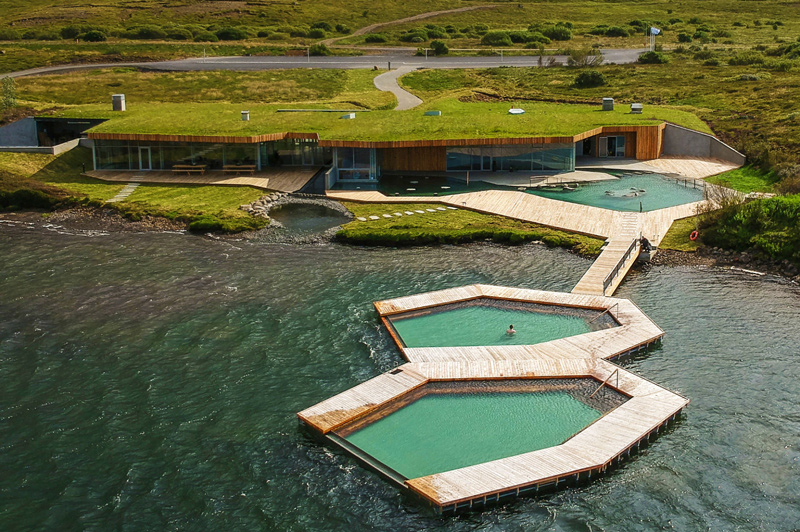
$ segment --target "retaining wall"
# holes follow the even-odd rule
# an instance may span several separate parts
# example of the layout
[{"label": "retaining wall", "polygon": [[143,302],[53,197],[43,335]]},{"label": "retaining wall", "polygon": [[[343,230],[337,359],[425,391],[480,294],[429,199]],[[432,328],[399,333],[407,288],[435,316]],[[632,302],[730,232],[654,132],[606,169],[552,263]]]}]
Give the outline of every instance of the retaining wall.
[{"label": "retaining wall", "polygon": [[697,157],[719,159],[739,165],[744,165],[746,161],[745,156],[731,147],[711,135],[672,124],[667,124],[663,136],[663,155],[671,155],[687,157]]}]

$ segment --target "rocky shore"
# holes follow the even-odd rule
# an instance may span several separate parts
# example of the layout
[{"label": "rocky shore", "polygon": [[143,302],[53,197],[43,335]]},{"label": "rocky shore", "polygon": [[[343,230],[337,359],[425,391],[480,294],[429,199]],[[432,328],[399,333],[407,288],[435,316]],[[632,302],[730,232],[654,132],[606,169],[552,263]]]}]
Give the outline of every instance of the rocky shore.
[{"label": "rocky shore", "polygon": [[650,263],[654,265],[679,266],[698,266],[736,269],[757,274],[779,276],[800,284],[800,269],[796,266],[787,261],[774,261],[760,257],[751,252],[739,252],[708,247],[700,247],[697,252],[685,252],[670,250],[659,250]]}]

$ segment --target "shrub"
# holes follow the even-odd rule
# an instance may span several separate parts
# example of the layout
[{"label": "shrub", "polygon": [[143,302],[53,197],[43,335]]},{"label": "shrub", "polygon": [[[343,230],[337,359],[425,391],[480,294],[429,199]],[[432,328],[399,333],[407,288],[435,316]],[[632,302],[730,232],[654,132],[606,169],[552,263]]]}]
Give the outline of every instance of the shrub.
[{"label": "shrub", "polygon": [[428,40],[428,35],[426,31],[421,29],[416,29],[414,30],[400,35],[399,40],[405,42],[423,42]]},{"label": "shrub", "polygon": [[307,34],[307,37],[317,39],[324,38],[326,35],[325,31],[319,28],[315,28],[310,30]]},{"label": "shrub", "polygon": [[586,70],[578,74],[574,80],[574,86],[578,88],[591,88],[606,85],[607,83],[602,73],[595,70]]},{"label": "shrub", "polygon": [[389,41],[388,37],[384,34],[377,33],[373,34],[367,34],[365,38],[365,43],[385,43]]},{"label": "shrub", "polygon": [[431,47],[436,56],[449,54],[449,49],[447,45],[443,41],[437,40],[431,41]]},{"label": "shrub", "polygon": [[429,25],[425,29],[428,39],[445,39],[449,37],[445,29],[437,26]]},{"label": "shrub", "polygon": [[489,30],[489,26],[485,24],[475,24],[473,27],[474,31],[479,35],[485,35]]},{"label": "shrub", "polygon": [[744,27],[745,25],[745,24],[739,21],[734,21],[732,25],[734,27]]},{"label": "shrub", "polygon": [[732,35],[730,31],[724,30],[718,30],[720,29],[712,31],[712,36],[716,38],[730,38]]},{"label": "shrub", "polygon": [[54,207],[58,202],[56,199],[39,190],[29,189],[19,189],[12,192],[8,192],[0,191],[0,207],[5,208],[32,208],[49,209]]},{"label": "shrub", "polygon": [[712,58],[714,59],[709,59],[705,61],[704,61],[703,65],[705,66],[709,66],[714,67],[720,66],[720,62],[718,59]]},{"label": "shrub", "polygon": [[764,64],[765,58],[763,54],[753,51],[744,51],[736,54],[728,59],[728,64],[734,66],[742,66],[751,65]]},{"label": "shrub", "polygon": [[646,52],[639,57],[638,62],[644,64],[664,64],[668,62],[667,56],[661,52],[649,51],[651,52]]},{"label": "shrub", "polygon": [[533,43],[550,44],[551,40],[547,37],[542,34],[542,33],[534,31],[530,31],[525,34],[527,43]]},{"label": "shrub", "polygon": [[51,41],[62,40],[60,34],[53,31],[42,31],[35,34],[35,39],[45,41]]},{"label": "shrub", "polygon": [[257,33],[257,37],[262,38],[268,38],[271,34],[272,33],[268,30],[264,29],[265,30],[259,30]]},{"label": "shrub", "polygon": [[167,35],[165,31],[161,27],[153,25],[145,25],[143,26],[133,28],[123,33],[124,37],[132,39],[150,40],[165,39]]},{"label": "shrub", "polygon": [[108,40],[104,33],[97,30],[91,30],[84,33],[81,37],[83,41],[90,42],[102,42]]},{"label": "shrub", "polygon": [[174,40],[185,41],[189,41],[193,40],[193,36],[192,32],[187,29],[183,28],[175,28],[169,30],[166,35],[168,39]]},{"label": "shrub", "polygon": [[686,33],[679,33],[678,36],[678,42],[683,43],[691,43],[693,39],[692,36]]},{"label": "shrub", "polygon": [[480,42],[484,45],[493,46],[511,46],[512,42],[510,37],[507,32],[501,31],[494,31],[486,33],[482,38]]},{"label": "shrub", "polygon": [[709,38],[708,33],[703,31],[698,31],[693,34],[693,39],[696,39],[705,42],[707,42]]},{"label": "shrub", "polygon": [[72,25],[61,28],[60,33],[61,37],[65,39],[75,39],[80,35],[81,31],[79,27]]},{"label": "shrub", "polygon": [[219,38],[215,34],[208,31],[200,31],[195,34],[194,39],[195,42],[218,42]]},{"label": "shrub", "polygon": [[336,32],[340,33],[341,34],[348,34],[352,31],[350,27],[344,24],[336,24],[335,28]]},{"label": "shrub", "polygon": [[334,28],[331,24],[325,21],[321,21],[310,24],[311,29],[320,29],[326,32],[332,32]]},{"label": "shrub", "polygon": [[328,56],[332,54],[331,50],[324,44],[313,44],[309,49],[309,55],[318,56]]},{"label": "shrub", "polygon": [[562,244],[561,240],[558,236],[552,235],[546,235],[542,238],[542,242],[548,247],[557,247]]},{"label": "shrub", "polygon": [[696,25],[702,24],[702,22],[700,18],[695,16],[696,17],[691,17],[688,22],[689,24]]},{"label": "shrub", "polygon": [[605,36],[610,37],[628,37],[629,33],[627,29],[618,26],[614,26],[606,29]]},{"label": "shrub", "polygon": [[562,41],[567,41],[572,39],[572,33],[571,29],[564,25],[558,25],[548,28],[542,29],[542,34],[551,39],[551,40]]},{"label": "shrub", "polygon": [[215,34],[219,40],[227,41],[238,40],[244,40],[248,38],[248,34],[244,29],[237,27],[225,27],[215,32]]}]

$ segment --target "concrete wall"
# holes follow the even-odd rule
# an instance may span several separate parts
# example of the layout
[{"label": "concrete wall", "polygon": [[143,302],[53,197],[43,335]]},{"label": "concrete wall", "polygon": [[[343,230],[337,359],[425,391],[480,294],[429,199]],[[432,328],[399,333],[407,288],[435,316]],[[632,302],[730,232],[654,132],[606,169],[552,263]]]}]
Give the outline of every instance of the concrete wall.
[{"label": "concrete wall", "polygon": [[745,164],[745,156],[711,135],[703,133],[668,123],[664,131],[663,146],[663,155],[673,155],[677,156],[711,158],[718,159],[741,165]]},{"label": "concrete wall", "polygon": [[54,146],[8,146],[0,145],[0,152],[33,153],[49,154],[54,155],[59,155],[78,146],[81,140],[82,139],[73,139],[73,140]]},{"label": "concrete wall", "polygon": [[28,117],[6,125],[0,128],[0,147],[5,146],[38,146],[37,130],[34,118]]}]

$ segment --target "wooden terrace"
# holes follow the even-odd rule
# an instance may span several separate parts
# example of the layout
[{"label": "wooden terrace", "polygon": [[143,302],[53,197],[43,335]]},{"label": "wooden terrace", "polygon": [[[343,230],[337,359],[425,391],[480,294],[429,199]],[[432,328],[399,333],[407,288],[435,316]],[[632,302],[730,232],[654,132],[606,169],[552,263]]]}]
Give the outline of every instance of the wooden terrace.
[{"label": "wooden terrace", "polygon": [[258,189],[286,192],[295,192],[303,188],[316,174],[321,169],[317,167],[291,167],[267,168],[250,172],[249,166],[247,172],[251,175],[231,175],[232,170],[205,170],[201,172],[189,172],[184,169],[157,171],[101,170],[86,171],[84,175],[105,181],[132,183],[177,184],[212,186],[250,186]]}]

